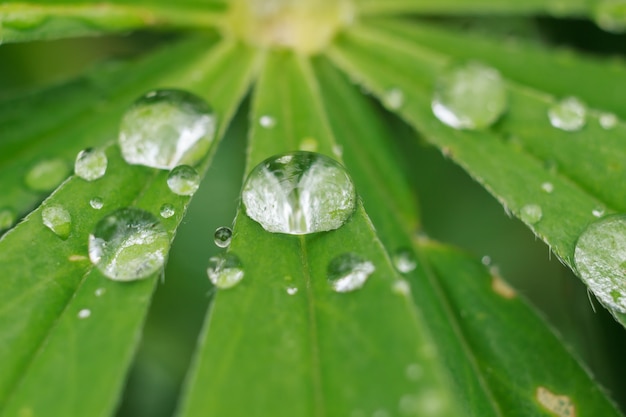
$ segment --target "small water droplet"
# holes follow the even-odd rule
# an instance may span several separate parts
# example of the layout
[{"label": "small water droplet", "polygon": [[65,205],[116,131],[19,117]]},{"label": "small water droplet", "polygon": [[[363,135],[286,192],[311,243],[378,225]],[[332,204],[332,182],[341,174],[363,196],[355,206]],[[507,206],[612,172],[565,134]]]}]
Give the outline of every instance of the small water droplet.
[{"label": "small water droplet", "polygon": [[299,235],[332,230],[339,228],[349,219],[356,208],[357,200],[354,184],[343,166],[334,160],[321,154],[306,152],[293,152],[272,157],[264,161],[252,170],[243,187],[242,199],[247,215],[257,222],[269,232]]},{"label": "small water droplet", "polygon": [[216,127],[216,117],[209,105],[202,99],[190,93],[179,90],[165,89],[151,92],[136,100],[126,112],[122,120],[120,128],[119,141],[123,157],[130,164],[142,165],[162,169],[171,169],[182,164],[194,165],[207,154],[213,140]]},{"label": "small water droplet", "polygon": [[622,313],[626,313],[626,270],[626,215],[621,214],[607,216],[590,224],[578,239],[575,250],[575,264],[580,276],[597,297],[606,305]]},{"label": "small water droplet", "polygon": [[42,218],[43,224],[58,236],[64,240],[69,237],[71,230],[71,217],[68,211],[64,207],[54,205],[46,207],[42,210]]},{"label": "small water droplet", "polygon": [[0,232],[1,232],[12,227],[16,220],[16,218],[15,214],[11,209],[5,208],[4,209],[0,209]]},{"label": "small water droplet", "polygon": [[90,200],[90,205],[93,209],[100,210],[104,205],[103,199],[99,197],[95,197]]},{"label": "small water droplet", "polygon": [[113,280],[120,281],[128,281],[146,278],[159,270],[163,267],[170,245],[169,235],[158,220],[152,214],[137,208],[123,208],[115,211],[106,216],[97,223],[93,232],[89,237],[89,256],[91,261],[104,275]]},{"label": "small water droplet", "polygon": [[261,127],[266,128],[273,128],[276,124],[276,120],[274,117],[267,115],[261,115],[259,119],[259,123]]},{"label": "small water droplet", "polygon": [[595,217],[599,218],[605,215],[605,208],[601,206],[598,206],[592,210],[592,215]]},{"label": "small water droplet", "polygon": [[104,288],[99,288],[95,290],[95,295],[98,297],[100,297],[106,293],[106,289]]},{"label": "small water droplet", "polygon": [[527,223],[532,225],[537,223],[541,220],[543,215],[542,210],[540,206],[535,204],[528,204],[521,208],[520,216],[521,220]]},{"label": "small water droplet", "polygon": [[602,128],[606,130],[608,130],[612,129],[617,125],[618,121],[618,119],[616,115],[612,113],[602,113],[599,117],[599,123]]},{"label": "small water droplet", "polygon": [[92,312],[88,309],[82,309],[77,313],[78,318],[83,319],[90,317],[91,313]]},{"label": "small water droplet", "polygon": [[299,148],[300,151],[316,152],[318,149],[318,142],[315,138],[309,137],[305,137],[301,142]]},{"label": "small water droplet", "polygon": [[70,172],[68,165],[64,160],[58,159],[47,160],[41,161],[33,166],[28,172],[25,177],[25,184],[31,189],[35,191],[49,191],[54,189],[66,179]]},{"label": "small water droplet", "polygon": [[508,102],[506,86],[499,72],[495,69],[478,62],[469,62],[464,64],[445,69],[439,76],[436,81],[432,105],[433,112],[438,119],[445,124],[456,129],[482,129],[490,126],[498,120],[507,108]]},{"label": "small water droplet", "polygon": [[397,294],[404,296],[405,296],[409,295],[411,290],[410,285],[406,280],[398,280],[393,283],[392,287],[392,291]]},{"label": "small water droplet", "polygon": [[332,146],[332,150],[333,154],[339,158],[341,158],[343,155],[343,147],[340,145],[336,144]]},{"label": "small water droplet", "polygon": [[223,289],[227,289],[232,287],[239,283],[244,278],[244,271],[241,263],[238,257],[232,253],[225,253],[209,259],[209,265],[207,269],[207,274],[211,282],[218,288]]},{"label": "small water droplet", "polygon": [[82,151],[77,155],[74,168],[75,174],[86,181],[93,181],[102,177],[105,175],[108,163],[108,160],[104,152],[96,149],[89,148]]},{"label": "small water droplet", "polygon": [[403,91],[398,88],[392,88],[385,92],[383,99],[383,103],[388,109],[392,110],[396,110],[400,109],[403,105],[405,100]]},{"label": "small water droplet", "polygon": [[287,294],[291,295],[295,295],[298,291],[298,288],[296,287],[287,287],[286,290]]},{"label": "small water droplet", "polygon": [[200,177],[197,171],[189,165],[182,165],[174,168],[169,174],[167,180],[167,184],[171,191],[178,195],[185,196],[191,196],[196,192],[200,184]]},{"label": "small water droplet", "polygon": [[586,123],[586,116],[587,112],[585,104],[576,97],[567,97],[551,106],[548,111],[548,115],[551,125],[556,128],[566,131],[577,131],[583,128]]},{"label": "small water droplet", "polygon": [[217,228],[214,234],[214,242],[217,246],[221,248],[225,248],[229,246],[231,242],[232,238],[232,231],[230,228],[222,226],[222,227]]},{"label": "small water droplet", "polygon": [[548,182],[544,182],[543,184],[542,182],[541,188],[543,191],[549,194],[553,192],[554,190],[554,186],[552,183]]},{"label": "small water droplet", "polygon": [[160,216],[163,218],[168,218],[172,217],[175,213],[175,209],[173,205],[166,203],[161,206],[160,211]]},{"label": "small water droplet", "polygon": [[403,273],[407,273],[411,272],[417,268],[417,262],[413,254],[413,252],[407,249],[400,249],[393,255],[392,260],[395,267],[399,272]]},{"label": "small water droplet", "polygon": [[486,255],[481,258],[481,263],[486,266],[489,266],[491,264],[492,260],[490,256]]},{"label": "small water droplet", "polygon": [[327,271],[329,281],[334,291],[343,293],[353,291],[362,287],[370,276],[375,270],[374,265],[369,261],[354,253],[346,253],[336,257],[329,263]]}]

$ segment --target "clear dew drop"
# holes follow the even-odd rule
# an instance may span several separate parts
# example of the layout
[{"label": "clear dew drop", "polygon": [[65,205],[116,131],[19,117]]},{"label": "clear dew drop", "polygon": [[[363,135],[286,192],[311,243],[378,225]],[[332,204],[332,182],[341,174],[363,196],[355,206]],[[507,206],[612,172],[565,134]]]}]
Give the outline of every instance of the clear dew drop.
[{"label": "clear dew drop", "polygon": [[0,209],[0,232],[1,232],[12,227],[16,220],[16,216],[12,209],[6,208],[2,208],[4,209]]},{"label": "clear dew drop", "polygon": [[599,117],[599,123],[602,128],[606,130],[610,130],[617,126],[618,120],[618,119],[616,115],[612,113],[602,113]]},{"label": "clear dew drop", "polygon": [[244,271],[240,260],[234,253],[225,253],[209,259],[209,265],[207,269],[207,274],[209,279],[217,288],[224,289],[230,288],[238,284],[244,278]]},{"label": "clear dew drop", "polygon": [[544,182],[543,184],[542,182],[541,188],[543,191],[549,194],[551,194],[554,190],[554,186],[552,183],[548,182]]},{"label": "clear dew drop", "polygon": [[119,134],[119,142],[124,159],[130,164],[142,165],[162,169],[171,169],[181,164],[193,165],[206,155],[213,141],[216,127],[216,116],[208,104],[200,98],[190,93],[181,90],[165,89],[153,91],[143,96],[133,103],[123,116]]},{"label": "clear dew drop", "polygon": [[167,180],[167,184],[171,191],[178,195],[185,196],[191,196],[196,192],[200,184],[200,177],[197,171],[189,165],[182,165],[174,168],[169,174]]},{"label": "clear dew drop", "polygon": [[89,256],[91,261],[104,275],[113,280],[120,281],[131,281],[146,278],[159,270],[163,267],[170,245],[169,235],[155,216],[145,211],[135,208],[122,208],[111,213],[98,222],[93,232],[89,237]]},{"label": "clear dew drop", "polygon": [[626,313],[626,214],[618,214],[605,217],[590,224],[578,239],[574,255],[576,267],[580,276],[597,297],[606,305],[622,313]]},{"label": "clear dew drop", "polygon": [[269,115],[263,115],[259,117],[259,124],[261,127],[269,129],[274,127],[276,124],[276,119],[273,117]]},{"label": "clear dew drop", "polygon": [[411,250],[405,249],[400,249],[393,254],[392,259],[394,265],[397,270],[402,273],[407,273],[411,272],[417,268],[417,262]]},{"label": "clear dew drop", "polygon": [[56,205],[45,207],[42,211],[42,218],[43,224],[58,236],[63,239],[67,239],[69,237],[71,230],[71,215],[64,207]]},{"label": "clear dew drop", "polygon": [[172,217],[175,213],[175,209],[173,205],[168,203],[166,203],[161,206],[160,211],[160,216],[163,218],[168,218]]},{"label": "clear dew drop", "polygon": [[354,253],[345,253],[334,258],[329,264],[327,270],[328,279],[333,290],[341,293],[354,291],[363,287],[369,277],[375,270],[373,263]]},{"label": "clear dew drop", "polygon": [[90,205],[93,209],[98,210],[102,209],[103,205],[104,207],[104,202],[102,198],[98,197],[95,197],[90,200]]},{"label": "clear dew drop", "polygon": [[25,177],[25,184],[31,189],[35,191],[50,191],[54,189],[64,181],[70,173],[70,169],[65,161],[61,159],[51,159],[47,160],[41,161],[33,166],[27,173]]},{"label": "clear dew drop", "polygon": [[221,248],[225,248],[229,246],[231,242],[233,233],[231,229],[227,227],[224,226],[217,228],[214,234],[214,241],[215,245]]},{"label": "clear dew drop", "polygon": [[75,174],[86,181],[93,181],[99,179],[105,175],[108,163],[108,160],[104,152],[96,149],[89,148],[82,151],[77,155],[74,167]]},{"label": "clear dew drop", "polygon": [[496,69],[474,61],[445,69],[436,80],[434,93],[431,105],[434,115],[443,123],[456,129],[482,129],[490,126],[498,120],[505,111],[508,105],[507,91],[503,78]]},{"label": "clear dew drop", "polygon": [[356,207],[357,200],[354,184],[344,167],[329,157],[320,154],[299,151],[275,156],[264,161],[252,170],[243,187],[242,199],[247,215],[261,225],[265,230],[270,232],[297,235],[333,230],[339,228],[350,218]]},{"label": "clear dew drop", "polygon": [[577,131],[583,128],[586,123],[587,110],[585,104],[576,97],[567,97],[551,106],[548,111],[548,115],[551,125],[556,128],[566,131]]},{"label": "clear dew drop", "polygon": [[528,204],[521,208],[520,216],[521,220],[527,223],[532,225],[537,223],[541,220],[543,215],[542,210],[540,206],[535,204]]},{"label": "clear dew drop", "polygon": [[403,105],[405,101],[404,92],[398,88],[391,88],[385,92],[383,99],[383,103],[388,109],[392,110],[396,110],[400,109]]},{"label": "clear dew drop", "polygon": [[598,206],[592,210],[592,215],[595,217],[599,218],[605,215],[605,208],[601,206]]},{"label": "clear dew drop", "polygon": [[87,309],[81,309],[78,313],[77,315],[79,319],[85,319],[91,316],[91,310]]}]

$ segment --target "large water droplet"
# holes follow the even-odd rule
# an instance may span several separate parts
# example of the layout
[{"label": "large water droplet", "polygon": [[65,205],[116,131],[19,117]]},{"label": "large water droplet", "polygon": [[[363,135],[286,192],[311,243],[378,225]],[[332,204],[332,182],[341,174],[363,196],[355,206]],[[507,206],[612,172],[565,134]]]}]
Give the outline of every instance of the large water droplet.
[{"label": "large water droplet", "polygon": [[122,208],[111,213],[98,222],[93,232],[89,237],[89,256],[92,263],[107,277],[117,281],[127,281],[145,278],[156,272],[163,267],[170,244],[169,236],[155,216],[145,211],[135,208]]},{"label": "large water droplet", "polygon": [[507,108],[507,93],[505,84],[499,72],[495,69],[478,62],[469,62],[464,64],[445,69],[436,80],[432,106],[433,112],[438,119],[447,125],[457,129],[479,129],[488,127],[498,120]]},{"label": "large water droplet", "polygon": [[411,250],[405,249],[401,249],[392,255],[392,260],[394,265],[397,270],[402,273],[407,273],[411,272],[417,268],[417,262]]},{"label": "large water droplet", "polygon": [[583,128],[586,122],[586,116],[587,112],[585,104],[576,97],[567,97],[562,100],[552,105],[548,111],[548,115],[551,125],[556,128],[566,131],[577,131]]},{"label": "large water droplet", "polygon": [[102,177],[106,172],[108,161],[106,155],[103,151],[89,148],[80,152],[77,156],[74,169],[76,175],[88,181],[93,181]]},{"label": "large water droplet", "polygon": [[580,276],[602,303],[622,313],[626,313],[626,215],[620,214],[605,217],[589,225],[579,238],[577,242],[574,255],[576,267]]},{"label": "large water droplet", "polygon": [[1,232],[12,227],[16,220],[16,216],[14,212],[10,209],[6,208],[2,209],[0,209],[0,232]]},{"label": "large water droplet", "polygon": [[66,179],[70,172],[70,170],[66,162],[61,159],[52,159],[41,161],[31,168],[26,175],[25,182],[28,187],[35,191],[49,191],[54,189]]},{"label": "large water droplet", "polygon": [[122,120],[120,128],[119,141],[123,157],[129,163],[164,169],[170,169],[182,164],[194,165],[207,153],[213,140],[216,127],[216,117],[207,103],[198,97],[183,90],[155,90],[145,95],[136,101],[127,111]]},{"label": "large water droplet", "polygon": [[209,258],[209,265],[207,269],[207,274],[210,280],[217,288],[224,289],[231,288],[240,282],[244,276],[244,271],[241,263],[238,257],[232,253],[226,253]]},{"label": "large water droplet", "polygon": [[537,223],[541,220],[543,215],[542,210],[540,206],[535,204],[527,204],[521,208],[520,217],[522,221],[531,225]]},{"label": "large water droplet", "polygon": [[187,165],[182,165],[174,168],[169,174],[167,180],[167,184],[171,191],[178,195],[187,196],[193,195],[199,187],[200,183],[200,177],[197,171],[193,168]]},{"label": "large water droplet", "polygon": [[67,239],[71,231],[71,217],[68,211],[64,207],[54,205],[46,207],[42,210],[42,218],[43,224],[56,234],[58,236],[63,239]]},{"label": "large water droplet", "polygon": [[293,152],[269,158],[253,169],[243,187],[242,198],[247,215],[259,223],[266,231],[298,235],[338,229],[349,219],[356,207],[356,196],[354,184],[343,166],[334,160],[321,154],[306,152]]},{"label": "large water droplet", "polygon": [[233,234],[231,229],[227,227],[220,227],[215,230],[214,236],[214,242],[217,246],[221,248],[225,248],[229,246],[232,239],[232,234]]},{"label": "large water droplet", "polygon": [[348,292],[356,290],[360,288],[364,285],[368,278],[375,270],[373,263],[354,253],[346,253],[336,257],[329,263],[327,272],[330,283],[333,289],[337,292]]}]

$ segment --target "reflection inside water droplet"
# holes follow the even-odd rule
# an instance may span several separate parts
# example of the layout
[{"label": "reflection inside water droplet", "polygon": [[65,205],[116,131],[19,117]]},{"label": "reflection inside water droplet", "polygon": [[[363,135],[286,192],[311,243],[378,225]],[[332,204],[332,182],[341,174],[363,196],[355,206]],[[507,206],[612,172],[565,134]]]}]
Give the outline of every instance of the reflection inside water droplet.
[{"label": "reflection inside water droplet", "polygon": [[128,281],[146,278],[158,271],[163,267],[170,245],[169,235],[158,220],[152,214],[137,208],[123,208],[109,214],[98,222],[93,232],[89,237],[89,256],[92,263],[108,278],[118,281]]},{"label": "reflection inside water droplet", "polygon": [[242,194],[242,199],[247,215],[260,224],[266,231],[299,235],[331,230],[339,228],[350,218],[356,207],[356,195],[354,185],[344,167],[332,159],[323,155],[309,152],[294,152],[269,158],[253,169],[245,183]]},{"label": "reflection inside water droplet", "polygon": [[244,271],[240,260],[234,253],[225,253],[209,259],[209,265],[207,269],[207,274],[210,280],[217,288],[224,289],[230,288],[238,284],[244,278]]},{"label": "reflection inside water droplet", "polygon": [[193,94],[179,90],[166,89],[154,91],[145,95],[132,104],[123,117],[120,128],[119,141],[123,157],[130,164],[142,165],[162,169],[171,169],[181,164],[194,165],[207,154],[214,137],[216,126],[216,116],[207,103]]},{"label": "reflection inside water droplet", "polygon": [[57,205],[45,207],[42,211],[42,218],[43,224],[58,236],[63,239],[67,239],[69,237],[71,230],[71,217],[69,212],[64,208]]},{"label": "reflection inside water droplet", "polygon": [[373,263],[354,253],[345,253],[334,258],[329,264],[327,269],[328,279],[334,291],[339,292],[348,292],[356,290],[362,287],[370,276],[375,270]]},{"label": "reflection inside water droplet", "polygon": [[103,151],[89,148],[82,151],[77,155],[74,168],[75,174],[86,181],[93,181],[102,177],[105,175],[108,163],[106,155]]}]

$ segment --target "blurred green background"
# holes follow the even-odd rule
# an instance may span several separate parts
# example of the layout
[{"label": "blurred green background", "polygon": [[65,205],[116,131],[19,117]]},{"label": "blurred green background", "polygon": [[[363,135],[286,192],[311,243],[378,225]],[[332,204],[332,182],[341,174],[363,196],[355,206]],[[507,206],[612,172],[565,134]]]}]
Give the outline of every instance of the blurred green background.
[{"label": "blurred green background", "polygon": [[[504,277],[540,311],[619,403],[626,410],[626,384],[622,376],[626,371],[623,354],[626,350],[626,332],[603,310],[578,279],[554,257],[550,256],[547,246],[536,238],[520,221],[508,217],[501,206],[463,171],[415,136],[407,126],[380,108],[397,136],[397,156],[420,201],[424,230],[431,237],[463,248],[478,257],[488,256]],[[247,120],[247,105],[243,105],[230,128],[200,189],[195,195],[173,245],[163,283],[158,286],[146,325],[143,338],[117,416],[171,416],[173,411],[213,293],[205,272],[209,257],[220,252],[213,242],[213,231],[220,226],[230,226],[235,216],[243,174]],[[128,59],[147,52],[175,36],[170,34],[139,33],[125,36],[80,39],[0,46],[0,99],[26,94],[48,85],[62,82],[108,60]],[[547,19],[432,19],[463,29],[494,33],[509,40],[521,37],[556,46],[577,49],[586,53],[622,58],[626,52],[626,37],[606,34],[587,21]]]}]

